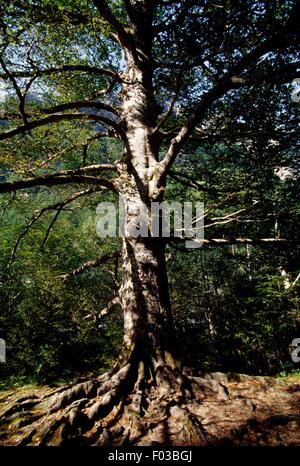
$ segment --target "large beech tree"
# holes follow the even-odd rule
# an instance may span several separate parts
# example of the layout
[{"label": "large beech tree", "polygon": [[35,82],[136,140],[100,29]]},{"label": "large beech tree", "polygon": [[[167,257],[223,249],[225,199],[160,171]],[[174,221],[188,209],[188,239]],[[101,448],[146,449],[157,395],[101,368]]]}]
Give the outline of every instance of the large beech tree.
[{"label": "large beech tree", "polygon": [[[122,198],[126,207],[126,223],[135,222],[142,201],[148,208],[149,235],[145,238],[126,235],[122,240],[122,250],[109,253],[66,273],[65,279],[117,257],[122,256],[122,283],[117,296],[100,314],[104,315],[115,305],[121,306],[124,318],[124,335],[123,348],[116,365],[110,372],[92,380],[80,382],[58,390],[43,400],[26,400],[10,408],[4,415],[7,422],[20,407],[25,413],[27,427],[17,433],[23,443],[63,442],[84,436],[95,443],[137,441],[142,438],[149,443],[149,424],[159,425],[159,418],[168,417],[170,424],[182,426],[177,442],[205,442],[206,437],[199,422],[185,406],[188,398],[193,399],[191,378],[181,372],[181,356],[177,354],[169,295],[165,250],[168,240],[151,236],[150,202],[163,202],[169,178],[216,196],[216,207],[227,205],[229,210],[221,217],[207,217],[210,227],[231,223],[242,215],[259,213],[258,202],[244,195],[244,187],[240,188],[240,204],[237,209],[238,186],[233,195],[225,194],[191,172],[193,165],[199,168],[204,161],[200,148],[226,141],[235,151],[243,151],[251,157],[251,149],[262,157],[272,148],[277,151],[276,162],[280,165],[280,154],[288,154],[295,141],[291,91],[285,86],[299,75],[299,4],[296,0],[283,2],[184,0],[78,0],[74,1],[12,0],[1,2],[1,78],[5,85],[5,100],[2,111],[1,147],[3,152],[2,165],[13,170],[11,178],[0,184],[0,193],[10,193],[35,187],[74,186],[74,193],[58,209],[78,198],[93,193],[111,191]],[[238,113],[232,115],[232,107],[261,106],[263,92],[271,98],[276,97],[270,126],[264,125],[268,111],[258,113],[256,128]],[[270,235],[253,237],[207,236],[204,245],[285,243],[270,231]],[[107,140],[107,154],[88,165],[89,144]],[[21,146],[39,156],[27,154],[14,169],[12,157]],[[123,147],[117,160],[110,155],[109,147]],[[48,150],[54,137],[62,147]],[[35,435],[37,426],[45,433],[39,437]],[[185,238],[175,238],[177,247],[179,242]],[[78,151],[83,154],[78,164]],[[288,107],[290,119],[285,118]],[[222,388],[213,386],[218,393]]]}]

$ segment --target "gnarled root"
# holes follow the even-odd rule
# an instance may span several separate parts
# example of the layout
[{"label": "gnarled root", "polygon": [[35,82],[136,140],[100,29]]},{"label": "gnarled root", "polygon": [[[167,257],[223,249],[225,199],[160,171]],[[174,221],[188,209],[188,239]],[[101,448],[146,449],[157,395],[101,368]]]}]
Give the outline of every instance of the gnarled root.
[{"label": "gnarled root", "polygon": [[[6,399],[0,417],[0,445],[63,445],[67,444],[84,445],[151,445],[155,444],[172,445],[200,445],[232,443],[247,444],[269,444],[261,441],[261,433],[272,416],[278,416],[289,409],[289,418],[281,422],[293,425],[300,421],[294,417],[300,405],[299,393],[282,387],[272,379],[242,376],[238,379],[218,373],[196,376],[165,364],[159,364],[155,367],[147,361],[139,359],[136,354],[130,356],[126,362],[100,377],[89,380],[84,380],[50,391],[41,397],[35,394],[12,401],[10,396]],[[298,444],[294,436],[290,444]],[[264,435],[269,442],[270,436]],[[273,401],[268,403],[270,396]]]}]

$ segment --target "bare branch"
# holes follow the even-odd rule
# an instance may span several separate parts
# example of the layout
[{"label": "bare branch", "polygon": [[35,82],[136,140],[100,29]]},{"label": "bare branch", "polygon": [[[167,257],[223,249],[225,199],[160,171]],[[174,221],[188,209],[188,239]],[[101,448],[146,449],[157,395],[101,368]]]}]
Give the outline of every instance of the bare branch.
[{"label": "bare branch", "polygon": [[178,85],[178,88],[175,93],[169,105],[169,107],[165,113],[162,116],[160,120],[153,131],[155,133],[159,131],[160,129],[168,119],[170,115],[171,115],[174,108],[174,106],[178,97],[180,89]]},{"label": "bare branch", "polygon": [[293,44],[297,45],[299,41],[299,22],[297,19],[300,13],[300,5],[296,3],[291,11],[288,19],[271,37],[261,42],[257,45],[249,52],[242,57],[231,69],[228,73],[229,77],[237,76],[260,59],[266,53],[280,49]]},{"label": "bare branch", "polygon": [[299,273],[296,278],[292,284],[292,286],[295,286],[298,281],[300,278],[300,273]]},{"label": "bare branch", "polygon": [[13,202],[15,200],[16,196],[16,192],[13,192],[13,193],[10,198],[5,205],[2,211],[2,216],[1,214],[0,220],[2,220],[3,219],[5,214],[7,210]]},{"label": "bare branch", "polygon": [[290,83],[296,78],[300,76],[300,60],[295,62],[287,63],[276,69],[269,70],[266,74],[263,74],[257,78],[252,78],[250,79],[246,77],[238,78],[240,77],[232,77],[232,80],[234,80],[236,85],[241,87],[244,86],[250,86],[264,84],[269,84],[276,85]]},{"label": "bare branch", "polygon": [[119,290],[117,295],[108,303],[106,307],[99,312],[92,312],[92,313],[85,316],[84,319],[88,319],[92,318],[95,323],[99,322],[102,318],[114,310],[115,306],[120,305],[121,307],[120,291],[121,290]]},{"label": "bare branch", "polygon": [[0,133],[0,141],[11,138],[17,135],[48,124],[55,123],[66,120],[74,120],[83,119],[88,120],[99,121],[112,127],[118,132],[121,133],[121,129],[119,124],[112,120],[107,117],[99,115],[91,114],[83,112],[77,113],[57,113],[44,118],[28,122],[26,125],[23,125],[13,129]]},{"label": "bare branch", "polygon": [[[212,227],[216,225],[226,224],[232,222],[240,220],[238,216],[243,212],[246,212],[250,210],[256,205],[260,202],[256,200],[254,200],[252,206],[248,206],[243,208],[241,208],[234,212],[228,214],[221,217],[215,217],[210,220],[214,223],[207,224],[205,225],[205,229]],[[205,216],[209,215],[207,213]]]},{"label": "bare branch", "polygon": [[[54,153],[55,154],[48,155],[48,158],[42,162],[39,166],[42,167],[46,165],[50,162],[58,157],[62,156],[67,153],[75,149],[80,149],[90,145],[91,142],[98,140],[98,139],[107,137],[110,138],[116,138],[116,134],[112,131],[108,131],[106,132],[100,132],[95,135],[88,138],[83,142],[75,144]],[[104,166],[107,168],[106,164]],[[114,168],[112,169],[115,169],[115,165]]]},{"label": "bare branch", "polygon": [[[289,82],[300,74],[297,70],[299,67],[298,62],[293,64],[289,64],[282,68],[275,71],[278,77],[276,81],[274,75],[266,75],[257,80],[242,78],[235,76],[228,75],[217,83],[212,89],[205,94],[189,115],[186,121],[177,134],[172,140],[166,155],[159,165],[159,169],[155,171],[158,182],[158,186],[174,162],[180,150],[185,142],[189,137],[196,126],[214,102],[226,94],[230,90],[236,89],[245,86],[249,86],[255,84],[262,84],[266,83],[277,84],[275,83],[282,84]],[[289,70],[289,73],[284,74],[285,70]]]},{"label": "bare branch", "polygon": [[[57,172],[56,175],[69,175],[76,174],[74,175],[81,174],[96,171],[112,170],[116,172],[117,168],[115,164],[105,163],[103,164],[96,164],[90,165],[76,169],[74,169]],[[49,176],[51,176],[50,173]]]},{"label": "bare branch", "polygon": [[112,259],[121,257],[121,252],[119,251],[114,251],[105,254],[99,258],[98,259],[90,260],[86,262],[77,268],[65,274],[60,276],[64,281],[93,268],[96,268]]},{"label": "bare branch", "polygon": [[221,81],[205,94],[189,115],[186,121],[177,134],[172,140],[166,155],[164,159],[160,162],[158,170],[155,170],[158,183],[158,186],[163,179],[176,158],[183,144],[188,138],[196,125],[201,119],[212,104],[229,90],[241,85],[236,83],[230,79],[226,79]]},{"label": "bare branch", "polygon": [[222,191],[212,188],[208,187],[202,184],[193,178],[193,177],[174,170],[173,169],[168,172],[168,176],[178,182],[184,185],[200,191],[211,193],[211,194],[216,195]]},{"label": "bare branch", "polygon": [[51,231],[59,216],[64,207],[63,205],[59,207],[56,212],[48,227],[45,235],[40,247],[41,250],[44,250],[44,247],[49,237]]},{"label": "bare branch", "polygon": [[[195,239],[195,240],[189,238],[189,241],[193,241],[195,244],[195,248],[184,248],[179,251],[186,252],[191,252],[196,251],[204,247],[230,246],[233,245],[242,245],[265,246],[281,246],[285,247],[291,245],[296,245],[295,241],[290,241],[286,239],[282,238],[262,238],[258,239],[244,238],[215,238],[199,240]],[[184,237],[174,237],[170,239],[170,244],[174,245],[177,243],[185,242],[188,239]]]}]

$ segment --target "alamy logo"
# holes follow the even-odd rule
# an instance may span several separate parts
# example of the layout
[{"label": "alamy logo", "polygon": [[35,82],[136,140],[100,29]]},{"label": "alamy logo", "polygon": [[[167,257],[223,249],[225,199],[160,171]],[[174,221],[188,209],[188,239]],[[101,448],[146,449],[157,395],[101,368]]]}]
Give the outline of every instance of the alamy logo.
[{"label": "alamy logo", "polygon": [[298,103],[300,102],[300,78],[295,78],[292,83],[293,84],[295,85],[295,88],[292,93],[292,98],[293,102]]},{"label": "alamy logo", "polygon": [[6,340],[0,339],[0,363],[5,363],[6,361],[6,345],[5,341]]},{"label": "alamy logo", "polygon": [[0,104],[5,102],[6,100],[6,88],[5,83],[4,81],[0,81]]},{"label": "alamy logo", "polygon": [[300,338],[296,338],[292,341],[291,346],[292,349],[291,353],[291,357],[293,362],[296,363],[300,362]]},{"label": "alamy logo", "polygon": [[149,207],[141,201],[133,200],[129,202],[119,198],[119,204],[118,208],[113,202],[103,202],[98,204],[96,212],[97,217],[96,222],[96,227],[97,235],[102,238],[109,237],[123,237],[130,238],[144,237],[146,238],[150,236],[155,238],[159,237],[166,238],[171,237],[185,239],[186,248],[198,248],[203,245],[204,235],[204,202],[196,202],[193,206],[193,202],[152,202]]}]

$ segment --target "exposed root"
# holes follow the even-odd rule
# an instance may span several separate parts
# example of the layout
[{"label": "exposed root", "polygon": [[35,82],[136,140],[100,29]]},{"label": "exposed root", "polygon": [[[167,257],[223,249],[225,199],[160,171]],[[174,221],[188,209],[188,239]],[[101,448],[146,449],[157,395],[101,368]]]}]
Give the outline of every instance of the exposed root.
[{"label": "exposed root", "polygon": [[[155,444],[172,445],[248,444],[286,444],[299,445],[300,420],[299,415],[300,395],[299,386],[285,386],[269,378],[228,375],[218,373],[196,376],[186,371],[180,371],[165,364],[150,368],[145,362],[130,359],[123,366],[92,380],[83,380],[48,392],[43,396],[32,394],[14,399],[10,395],[2,399],[0,406],[0,445],[63,445],[67,444],[82,445],[151,445]],[[290,436],[286,435],[289,428]]]}]

